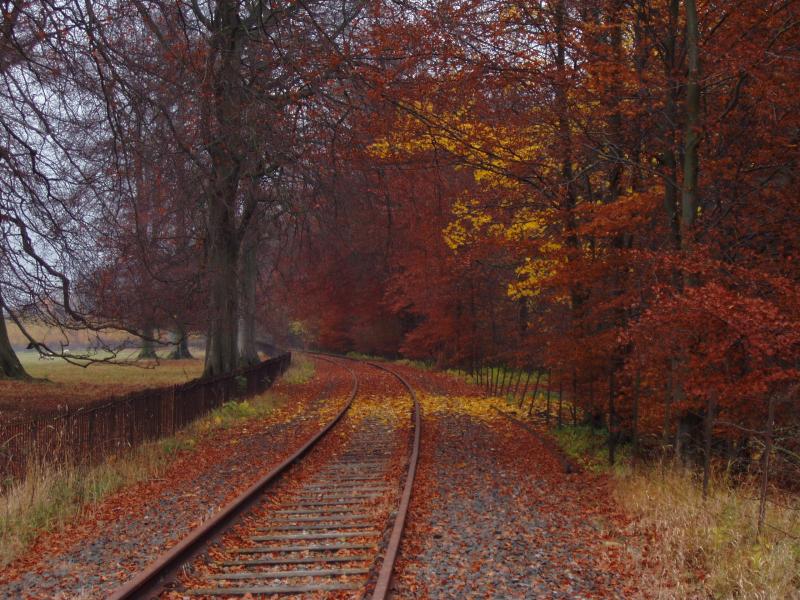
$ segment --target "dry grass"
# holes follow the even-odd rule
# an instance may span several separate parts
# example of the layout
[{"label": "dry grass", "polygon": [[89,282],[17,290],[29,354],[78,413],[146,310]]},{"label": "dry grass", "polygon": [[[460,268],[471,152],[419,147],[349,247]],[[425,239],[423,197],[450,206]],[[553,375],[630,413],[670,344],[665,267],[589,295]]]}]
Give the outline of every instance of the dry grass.
[{"label": "dry grass", "polygon": [[24,552],[35,537],[42,532],[59,528],[81,513],[90,513],[93,506],[105,497],[125,485],[129,485],[157,475],[168,465],[170,455],[180,449],[193,447],[194,441],[191,437],[169,439],[140,446],[124,459],[109,460],[94,468],[45,465],[41,463],[32,463],[24,479],[6,490],[0,497],[0,565],[5,565]]},{"label": "dry grass", "polygon": [[36,536],[46,531],[55,530],[74,519],[76,515],[91,515],[100,501],[120,488],[151,478],[156,478],[168,467],[177,451],[191,451],[202,437],[217,429],[230,427],[237,423],[265,416],[278,407],[282,400],[271,391],[248,400],[227,403],[172,437],[141,445],[122,457],[111,457],[98,466],[88,467],[70,465],[54,466],[41,463],[32,464],[23,480],[9,486],[0,496],[0,566],[6,565],[24,552]]},{"label": "dry grass", "polygon": [[708,498],[704,501],[697,481],[688,472],[650,467],[633,473],[617,474],[617,497],[621,505],[638,518],[637,526],[655,534],[652,548],[656,569],[646,587],[656,599],[708,598],[799,599],[800,592],[800,500],[785,497],[778,506],[770,505],[767,518],[768,526],[760,536],[756,533],[757,493],[746,486],[732,486],[723,481],[715,481]]},{"label": "dry grass", "polygon": [[767,514],[767,526],[760,536],[757,531],[758,493],[753,484],[732,484],[721,476],[712,480],[708,497],[704,501],[698,475],[685,468],[660,465],[642,465],[631,469],[629,448],[622,446],[618,454],[620,460],[612,469],[607,464],[606,432],[579,425],[552,431],[558,443],[567,454],[580,460],[586,468],[595,472],[605,472],[612,478],[617,501],[624,510],[635,517],[633,527],[652,540],[648,560],[651,569],[642,574],[647,598],[674,600],[709,598],[729,599],[800,600],[800,497],[772,491]]}]

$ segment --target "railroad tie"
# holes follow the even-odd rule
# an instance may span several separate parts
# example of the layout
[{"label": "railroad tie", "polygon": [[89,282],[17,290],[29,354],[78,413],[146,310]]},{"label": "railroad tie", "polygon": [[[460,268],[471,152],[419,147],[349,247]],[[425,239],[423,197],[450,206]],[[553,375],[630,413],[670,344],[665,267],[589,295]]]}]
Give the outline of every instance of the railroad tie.
[{"label": "railroad tie", "polygon": [[363,588],[363,584],[354,582],[345,582],[341,583],[317,584],[310,584],[291,586],[262,586],[234,587],[207,588],[191,589],[186,592],[192,595],[205,596],[239,596],[254,595],[285,594],[294,594],[321,591],[358,590]]},{"label": "railroad tie", "polygon": [[340,544],[299,545],[291,546],[260,546],[236,548],[229,549],[232,553],[239,554],[291,553],[297,552],[312,551],[317,552],[321,551],[340,550],[366,550],[375,548],[375,544],[368,544],[362,543],[358,544],[348,543],[342,543]]},{"label": "railroad tie", "polygon": [[250,536],[250,539],[257,542],[272,541],[288,541],[311,540],[336,539],[368,537],[376,537],[380,535],[380,532],[376,530],[366,530],[368,531],[348,532],[316,533],[302,534],[272,535],[264,535]]}]

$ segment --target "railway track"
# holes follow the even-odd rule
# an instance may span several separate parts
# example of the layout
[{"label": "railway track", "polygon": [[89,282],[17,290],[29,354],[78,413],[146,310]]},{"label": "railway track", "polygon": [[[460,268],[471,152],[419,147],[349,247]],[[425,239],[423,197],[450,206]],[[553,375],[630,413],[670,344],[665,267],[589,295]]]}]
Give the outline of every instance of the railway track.
[{"label": "railway track", "polygon": [[[317,357],[348,369],[354,382],[345,407],[324,428],[307,440],[303,447],[149,567],[110,597],[116,600],[155,597],[171,587],[180,576],[179,595],[201,598],[307,596],[316,598],[328,596],[382,599],[387,597],[411,495],[419,451],[420,409],[412,386],[391,368],[373,363],[360,363],[385,372],[400,382],[413,402],[413,438],[400,444],[387,423],[389,419],[374,399],[358,400],[361,404],[374,403],[370,410],[346,423],[341,422],[357,402],[359,379],[356,372],[339,359]],[[304,459],[312,449],[328,444],[322,465],[304,465]]]}]

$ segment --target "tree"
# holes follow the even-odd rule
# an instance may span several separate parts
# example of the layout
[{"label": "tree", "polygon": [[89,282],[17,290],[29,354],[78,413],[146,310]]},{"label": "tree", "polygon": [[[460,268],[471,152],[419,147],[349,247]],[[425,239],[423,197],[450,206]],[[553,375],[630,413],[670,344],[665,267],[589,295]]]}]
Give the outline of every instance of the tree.
[{"label": "tree", "polygon": [[[339,11],[322,2],[278,4],[221,0],[202,5],[194,2],[134,2],[135,11],[110,3],[94,8],[87,25],[87,34],[103,48],[100,75],[117,79],[117,86],[103,88],[110,115],[117,111],[116,95],[122,95],[130,105],[138,97],[170,122],[174,142],[200,170],[200,198],[205,220],[205,273],[209,298],[205,375],[215,375],[233,370],[239,362],[238,333],[240,318],[240,274],[253,275],[251,258],[241,256],[261,203],[274,201],[271,193],[287,169],[297,165],[302,154],[309,119],[323,108],[331,86],[335,86],[337,70],[350,32],[349,25],[360,11],[360,4],[343,3]],[[141,49],[155,46],[164,63],[156,79],[139,64],[150,65]],[[149,41],[124,54],[122,40],[132,30]],[[162,98],[184,98],[185,106],[175,106]]]},{"label": "tree", "polygon": [[[331,262],[313,255],[299,276],[320,300],[297,311],[307,319],[316,312],[321,343],[344,349],[357,346],[352,289],[387,303],[403,324],[403,341],[383,349],[468,368],[480,363],[552,367],[589,420],[609,427],[609,453],[628,432],[661,434],[667,447],[697,455],[700,437],[739,440],[738,428],[763,429],[770,398],[785,396],[796,363],[797,289],[795,215],[792,194],[798,158],[796,98],[797,78],[791,67],[798,33],[788,4],[726,6],[673,0],[575,2],[560,0],[536,4],[508,2],[457,5],[438,3],[432,11],[394,5],[371,24],[375,61],[367,112],[351,118],[356,145],[366,150],[338,154],[364,180],[354,200],[324,189],[322,205],[330,211],[319,228],[336,223],[322,243]],[[381,265],[363,277],[344,260],[355,247],[364,264]],[[771,336],[770,357],[760,350]],[[776,419],[792,420],[787,410]]]}]

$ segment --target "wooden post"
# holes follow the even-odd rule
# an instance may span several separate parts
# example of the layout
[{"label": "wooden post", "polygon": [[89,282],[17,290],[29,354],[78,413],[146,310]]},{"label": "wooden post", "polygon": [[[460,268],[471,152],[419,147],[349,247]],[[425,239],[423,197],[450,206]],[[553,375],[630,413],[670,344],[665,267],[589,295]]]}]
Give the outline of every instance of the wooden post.
[{"label": "wooden post", "polygon": [[503,394],[504,389],[506,380],[507,371],[505,367],[503,365],[502,370],[502,378],[499,385],[496,395],[502,396]]},{"label": "wooden post", "polygon": [[514,378],[514,371],[513,369],[509,371],[509,375],[506,387],[503,394],[506,398],[511,391]]},{"label": "wooden post", "polygon": [[530,417],[532,412],[533,407],[535,402],[542,373],[541,369],[537,369],[537,376],[532,396],[527,415]]},{"label": "wooden post", "polygon": [[551,413],[551,369],[548,368],[547,375],[547,384],[546,401],[547,405],[546,424],[549,429],[549,425],[550,427]]},{"label": "wooden post", "polygon": [[769,398],[767,424],[765,435],[765,447],[762,462],[762,477],[760,495],[758,521],[757,530],[760,535],[764,526],[766,514],[766,504],[768,488],[770,461],[770,456],[772,451],[773,443],[774,420],[775,414],[775,395],[771,394]]},{"label": "wooden post", "polygon": [[577,381],[575,369],[573,369],[573,392],[571,406],[572,423],[575,427],[577,423],[577,413],[576,409],[577,393],[578,390],[577,385]]},{"label": "wooden post", "polygon": [[557,426],[560,430],[563,425],[562,413],[563,399],[563,371],[559,376],[558,406],[557,422]]},{"label": "wooden post", "polygon": [[638,430],[639,408],[640,384],[640,373],[638,365],[637,366],[635,377],[634,390],[633,396],[632,419],[632,465],[635,466],[637,464],[639,448]]},{"label": "wooden post", "polygon": [[512,393],[512,402],[516,399],[519,386],[522,376],[523,371],[520,368],[518,371],[518,375],[517,380]]},{"label": "wooden post", "polygon": [[609,465],[612,466],[615,464],[616,440],[616,429],[615,384],[614,370],[612,366],[609,373],[609,380],[608,431],[608,437],[609,451],[608,455]]},{"label": "wooden post", "polygon": [[712,441],[713,425],[715,417],[714,413],[716,406],[714,395],[710,393],[707,404],[704,427],[704,466],[702,492],[703,501],[707,498],[710,478],[711,459]]},{"label": "wooden post", "polygon": [[529,371],[528,370],[526,380],[520,399],[518,403],[518,408],[521,408],[524,402],[525,395],[526,395],[529,383],[531,376],[531,372]]}]

